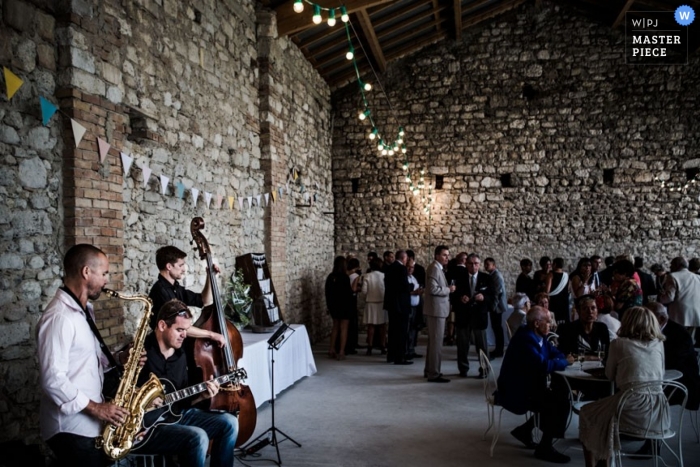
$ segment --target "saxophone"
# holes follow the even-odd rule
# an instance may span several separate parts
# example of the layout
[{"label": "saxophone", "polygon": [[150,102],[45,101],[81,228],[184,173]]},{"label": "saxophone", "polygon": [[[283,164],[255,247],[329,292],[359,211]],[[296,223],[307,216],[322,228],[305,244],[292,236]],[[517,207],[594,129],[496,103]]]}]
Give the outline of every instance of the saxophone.
[{"label": "saxophone", "polygon": [[141,368],[139,364],[140,357],[144,347],[144,342],[149,330],[149,323],[152,310],[152,302],[148,296],[142,295],[125,296],[118,292],[108,289],[103,290],[108,296],[125,300],[142,301],[145,305],[144,314],[134,337],[134,341],[115,397],[112,403],[126,409],[129,413],[124,423],[120,426],[106,424],[101,437],[97,438],[97,449],[102,448],[109,458],[116,460],[121,459],[127,455],[133,446],[135,438],[142,428],[142,422],[145,411],[156,397],[164,398],[164,389],[161,382],[155,375],[151,374],[149,380],[138,389],[136,385]]}]

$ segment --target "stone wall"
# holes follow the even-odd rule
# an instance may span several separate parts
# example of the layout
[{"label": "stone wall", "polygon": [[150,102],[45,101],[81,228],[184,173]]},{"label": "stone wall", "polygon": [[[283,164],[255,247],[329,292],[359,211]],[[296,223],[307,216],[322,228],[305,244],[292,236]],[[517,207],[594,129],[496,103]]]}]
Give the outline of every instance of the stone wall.
[{"label": "stone wall", "polygon": [[[94,1],[0,0],[0,64],[14,70],[26,83],[11,101],[0,100],[0,193],[5,200],[0,206],[0,222],[4,225],[0,255],[0,381],[0,441],[11,439],[38,440],[38,388],[34,335],[36,321],[61,282],[61,261],[67,246],[80,242],[93,242],[110,254],[111,288],[146,294],[156,277],[155,250],[170,243],[189,253],[185,285],[197,291],[205,282],[204,266],[190,244],[190,219],[202,215],[215,262],[223,269],[221,284],[233,271],[237,254],[266,251],[287,322],[307,323],[313,340],[321,338],[329,331],[322,293],[324,273],[333,249],[333,218],[323,213],[332,209],[330,186],[330,92],[325,84],[292,43],[269,32],[275,16],[257,9],[255,0],[184,2],[174,0]],[[128,341],[141,315],[141,307],[103,298],[96,303],[98,322],[110,345]],[[302,176],[290,185],[291,190],[270,208],[235,209],[206,207],[203,191],[239,198],[269,192],[284,182],[293,165],[301,168]],[[41,125],[38,95],[51,99],[61,110],[45,128]],[[75,149],[69,116],[89,129],[79,147]],[[130,173],[123,177],[119,151],[135,157]],[[104,162],[100,164],[96,137],[113,145]],[[318,195],[319,202],[305,208],[301,184]],[[140,165],[151,167],[153,174],[144,188]],[[160,173],[171,178],[166,194],[160,192]],[[187,188],[184,199],[178,198],[174,185],[181,181]],[[190,190],[193,186],[200,190],[199,201],[193,207]]]},{"label": "stone wall", "polygon": [[[623,32],[590,20],[569,9],[544,2],[540,10],[529,4],[469,31],[459,43],[443,42],[391,66],[382,79],[395,111],[391,114],[383,97],[373,92],[370,104],[382,134],[393,132],[403,123],[407,133],[408,158],[415,181],[418,169],[426,167],[431,184],[439,174],[444,179],[443,189],[435,191],[430,217],[423,212],[420,198],[409,193],[400,157],[380,156],[366,136],[371,129],[357,119],[357,85],[337,91],[333,148],[333,187],[336,203],[336,250],[353,252],[364,258],[367,251],[413,247],[425,263],[430,260],[435,244],[447,244],[453,252],[472,251],[495,257],[512,291],[521,257],[562,256],[572,268],[581,255],[630,253],[645,257],[647,265],[668,261],[676,255],[699,256],[698,189],[692,187],[685,193],[661,189],[655,177],[685,184],[687,167],[698,167],[700,136],[699,119],[700,65],[697,50],[687,66],[629,66],[624,63]],[[352,178],[359,178],[359,193],[352,194]],[[501,184],[509,173],[512,187]],[[604,179],[604,174],[612,174],[613,180]]]}]

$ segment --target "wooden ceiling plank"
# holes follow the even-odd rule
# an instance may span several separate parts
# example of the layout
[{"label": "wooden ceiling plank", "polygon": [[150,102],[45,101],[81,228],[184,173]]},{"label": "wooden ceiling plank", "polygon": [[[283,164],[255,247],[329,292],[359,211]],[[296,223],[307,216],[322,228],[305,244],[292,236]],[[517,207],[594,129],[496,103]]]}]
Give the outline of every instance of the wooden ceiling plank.
[{"label": "wooden ceiling plank", "polygon": [[[313,9],[310,5],[304,4],[304,10],[300,13],[296,13],[293,9],[293,2],[291,0],[282,4],[275,9],[277,16],[277,25],[279,37],[293,34],[317,25],[312,21]],[[396,1],[394,0],[345,0],[345,4],[348,14],[354,13],[361,9],[367,8]],[[337,0],[316,0],[319,5],[325,7],[336,7],[338,4]],[[340,11],[336,11],[336,17],[340,22]],[[324,16],[327,16],[327,12],[324,12]]]},{"label": "wooden ceiling plank", "polygon": [[[433,0],[432,5],[433,3],[433,13],[435,17],[435,19],[439,19],[440,17],[440,11],[439,7],[438,0]],[[436,29],[441,30],[441,26],[439,23]]]},{"label": "wooden ceiling plank", "polygon": [[409,38],[419,34],[436,26],[437,23],[445,21],[443,20],[434,20],[432,21],[421,25],[389,40],[384,42],[384,48],[388,50],[396,45],[400,43],[406,42]]},{"label": "wooden ceiling plank", "polygon": [[516,0],[504,4],[500,4],[495,7],[471,16],[463,17],[462,24],[464,29],[475,25],[493,17],[515,8],[524,3],[527,0]]},{"label": "wooden ceiling plank", "polygon": [[304,45],[304,49],[309,49],[309,53],[315,56],[319,56],[323,55],[334,48],[341,46],[343,44],[347,44],[347,36],[343,36],[333,41],[326,43],[319,47],[315,49],[310,49]]},{"label": "wooden ceiling plank", "polygon": [[619,13],[612,26],[612,29],[616,29],[622,22],[623,24],[626,14],[629,10],[635,1],[636,0],[627,0]]},{"label": "wooden ceiling plank", "polygon": [[[332,75],[333,73],[346,67],[355,71],[351,61],[343,61],[338,63],[337,63],[327,67],[320,67],[319,72],[324,76]],[[368,62],[365,56],[356,57],[356,63],[358,63],[358,67],[359,69],[359,64]]]},{"label": "wooden ceiling plank", "polygon": [[[345,56],[347,49],[343,49],[335,54],[328,54],[325,58],[321,59],[317,59],[317,65],[322,67],[331,62],[335,61],[340,56],[344,62],[351,63]],[[354,56],[356,57],[363,55],[361,49],[355,48]],[[315,57],[318,57],[318,55],[314,54]]]},{"label": "wooden ceiling plank", "polygon": [[418,9],[423,8],[427,5],[432,4],[432,0],[426,0],[416,3],[407,5],[407,6],[396,11],[384,17],[373,22],[375,28],[379,28],[387,23],[395,22],[399,18],[406,15],[411,13]]},{"label": "wooden ceiling plank", "polygon": [[336,39],[336,36],[345,38],[345,33],[343,23],[339,21],[334,27],[326,27],[326,29],[305,39],[301,39],[297,34],[290,37],[295,43],[300,44],[300,47],[308,48],[313,47],[313,45],[319,42],[334,39]]},{"label": "wooden ceiling plank", "polygon": [[[428,12],[423,12],[414,16],[412,16],[405,21],[397,24],[391,27],[381,31],[377,36],[381,39],[392,34],[397,31],[404,29],[433,15],[433,11],[426,11]],[[441,9],[445,9],[442,6]]]},{"label": "wooden ceiling plank", "polygon": [[459,41],[461,40],[462,24],[462,15],[461,0],[453,0],[453,13],[455,24],[454,23],[455,31],[455,40]]},{"label": "wooden ceiling plank", "polygon": [[409,44],[403,47],[397,49],[392,52],[387,52],[387,59],[390,61],[400,58],[403,56],[410,54],[426,46],[444,39],[448,36],[444,31],[431,36],[424,39],[424,40]]},{"label": "wooden ceiling plank", "polygon": [[376,63],[381,73],[383,73],[386,69],[386,62],[383,51],[380,44],[369,16],[366,10],[362,9],[357,12],[358,17],[361,29],[362,29]]}]

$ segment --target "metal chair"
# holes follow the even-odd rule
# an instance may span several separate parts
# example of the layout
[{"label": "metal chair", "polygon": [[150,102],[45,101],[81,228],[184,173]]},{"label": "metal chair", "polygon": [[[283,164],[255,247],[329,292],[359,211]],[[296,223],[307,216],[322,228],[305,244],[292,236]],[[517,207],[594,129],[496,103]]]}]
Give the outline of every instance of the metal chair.
[{"label": "metal chair", "polygon": [[[614,438],[618,447],[620,443],[620,435],[633,438],[648,440],[652,440],[652,455],[655,467],[659,465],[660,454],[659,447],[665,446],[677,460],[679,466],[683,467],[682,444],[682,422],[685,405],[687,401],[687,390],[685,386],[675,381],[653,381],[634,385],[625,391],[620,398],[615,416],[613,420]],[[669,412],[668,418],[669,422],[668,426],[654,427],[648,425],[644,427],[636,427],[643,429],[642,433],[620,430],[619,421],[628,400],[631,396],[637,394],[657,395],[666,393],[664,410]],[[676,430],[673,429],[673,422],[671,417],[669,400],[677,390],[684,395]],[[622,453],[620,448],[614,451],[614,458],[616,467],[622,467]],[[677,454],[666,441],[677,436],[678,440]],[[667,387],[671,390],[666,391]]]}]

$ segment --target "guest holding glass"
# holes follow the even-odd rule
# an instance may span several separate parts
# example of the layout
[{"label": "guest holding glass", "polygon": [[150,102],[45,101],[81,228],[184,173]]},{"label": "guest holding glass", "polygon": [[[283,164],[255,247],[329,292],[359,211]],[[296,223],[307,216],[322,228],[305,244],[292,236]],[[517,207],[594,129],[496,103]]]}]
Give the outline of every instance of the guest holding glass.
[{"label": "guest holding glass", "polygon": [[613,266],[613,281],[617,285],[614,292],[615,305],[615,309],[618,314],[619,319],[622,319],[626,310],[631,307],[642,306],[643,298],[643,292],[638,282],[634,277],[636,273],[633,263],[628,260],[619,260]]}]

